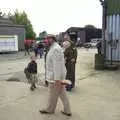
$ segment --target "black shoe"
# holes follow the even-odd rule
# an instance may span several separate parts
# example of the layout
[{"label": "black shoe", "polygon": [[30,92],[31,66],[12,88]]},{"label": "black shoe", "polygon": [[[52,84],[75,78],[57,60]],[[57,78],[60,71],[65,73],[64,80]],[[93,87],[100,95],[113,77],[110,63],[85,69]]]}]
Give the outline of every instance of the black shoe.
[{"label": "black shoe", "polygon": [[39,112],[42,114],[55,114],[52,112],[48,112],[45,110],[40,110]]},{"label": "black shoe", "polygon": [[35,84],[32,85],[34,86],[32,87],[37,88]]},{"label": "black shoe", "polygon": [[68,116],[72,116],[72,114],[70,113],[66,113],[62,111],[61,112],[62,114]]},{"label": "black shoe", "polygon": [[48,87],[48,83],[49,82],[45,81],[45,86]]},{"label": "black shoe", "polygon": [[72,89],[68,88],[66,88],[66,91],[71,92]]},{"label": "black shoe", "polygon": [[34,91],[34,87],[33,86],[29,88],[31,89],[29,90]]}]

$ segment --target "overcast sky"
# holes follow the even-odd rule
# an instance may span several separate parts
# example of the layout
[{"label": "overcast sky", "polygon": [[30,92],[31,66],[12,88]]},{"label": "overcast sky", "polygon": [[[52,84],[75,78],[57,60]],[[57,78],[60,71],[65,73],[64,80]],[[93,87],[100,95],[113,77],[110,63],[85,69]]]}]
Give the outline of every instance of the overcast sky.
[{"label": "overcast sky", "polygon": [[102,9],[99,0],[1,0],[0,7],[1,11],[7,12],[9,11],[13,12],[16,8],[17,9],[21,11],[25,10],[24,11],[28,14],[28,16],[32,23],[35,31],[37,34],[42,31],[45,30],[49,33],[57,33],[65,31],[68,28],[72,26],[73,27],[82,27],[87,24],[92,24],[96,26],[97,27],[101,28],[102,24]]}]

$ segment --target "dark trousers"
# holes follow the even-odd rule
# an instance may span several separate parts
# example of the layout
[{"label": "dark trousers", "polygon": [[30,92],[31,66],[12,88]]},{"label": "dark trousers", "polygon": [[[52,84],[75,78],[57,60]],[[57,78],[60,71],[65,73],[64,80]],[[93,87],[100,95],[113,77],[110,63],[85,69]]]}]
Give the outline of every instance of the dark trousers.
[{"label": "dark trousers", "polygon": [[38,53],[37,50],[38,49],[34,49],[35,54],[36,58]]},{"label": "dark trousers", "polygon": [[48,81],[46,81],[46,59],[47,53],[45,53],[45,84],[48,88]]},{"label": "dark trousers", "polygon": [[25,47],[25,57],[28,52],[28,56],[29,54],[29,47]]},{"label": "dark trousers", "polygon": [[75,63],[71,62],[67,62],[69,63],[66,63],[66,67],[67,71],[66,79],[70,80],[72,83],[72,85],[67,85],[66,87],[69,92],[72,88],[76,87],[75,86]]},{"label": "dark trousers", "polygon": [[44,49],[42,47],[40,50],[40,57],[41,59],[44,53]]},{"label": "dark trousers", "polygon": [[98,50],[98,54],[101,54],[101,47],[98,47],[97,50]]}]

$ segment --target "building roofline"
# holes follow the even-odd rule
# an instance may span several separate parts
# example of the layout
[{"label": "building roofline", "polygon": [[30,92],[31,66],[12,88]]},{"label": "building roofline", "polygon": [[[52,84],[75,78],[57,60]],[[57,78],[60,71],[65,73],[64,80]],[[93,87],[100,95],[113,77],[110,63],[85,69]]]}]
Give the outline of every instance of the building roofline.
[{"label": "building roofline", "polygon": [[66,32],[73,30],[71,31],[75,30],[77,31],[80,30],[84,30],[84,28],[82,27],[71,27],[67,29]]},{"label": "building roofline", "polygon": [[24,25],[20,25],[10,24],[1,24],[0,22],[0,28],[1,26],[4,27],[20,27],[24,28],[25,26]]},{"label": "building roofline", "polygon": [[[72,27],[68,28],[65,32],[71,32],[76,31],[76,32],[80,30],[89,30],[90,28],[78,27]],[[94,28],[97,30],[102,30],[102,28]]]}]

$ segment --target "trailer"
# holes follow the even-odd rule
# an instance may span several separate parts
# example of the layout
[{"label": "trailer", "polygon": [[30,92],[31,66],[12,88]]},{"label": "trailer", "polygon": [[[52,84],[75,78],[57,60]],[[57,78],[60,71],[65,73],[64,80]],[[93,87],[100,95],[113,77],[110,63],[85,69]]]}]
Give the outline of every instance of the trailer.
[{"label": "trailer", "polygon": [[0,53],[5,52],[17,52],[18,50],[18,36],[16,35],[0,35]]}]

